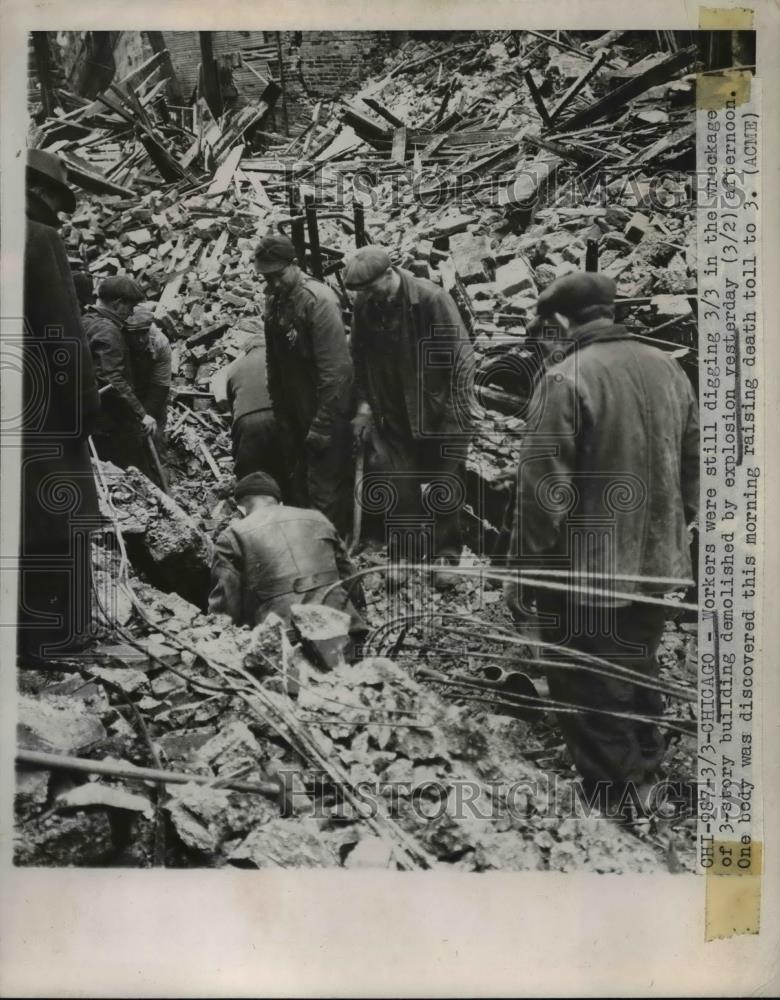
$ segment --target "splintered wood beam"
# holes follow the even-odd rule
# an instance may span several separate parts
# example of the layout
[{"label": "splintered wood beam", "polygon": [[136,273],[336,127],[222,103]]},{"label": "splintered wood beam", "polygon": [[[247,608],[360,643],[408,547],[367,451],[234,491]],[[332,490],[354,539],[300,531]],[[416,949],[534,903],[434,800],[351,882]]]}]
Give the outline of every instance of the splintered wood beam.
[{"label": "splintered wood beam", "polygon": [[551,128],[551,120],[532,75],[530,71],[524,72],[524,78],[534,105],[544,124],[547,128]]},{"label": "splintered wood beam", "polygon": [[567,107],[572,100],[598,71],[607,59],[607,54],[606,50],[602,49],[596,55],[590,64],[571,85],[565,92],[554,106],[549,113],[550,119],[553,122],[559,114]]},{"label": "splintered wood beam", "polygon": [[215,172],[214,177],[211,184],[206,192],[207,196],[221,195],[226,192],[232,181],[233,175],[238,167],[244,148],[244,144],[236,146],[230,151],[225,159]]},{"label": "splintered wood beam", "polygon": [[526,134],[522,137],[523,142],[535,147],[543,149],[559,157],[572,160],[584,166],[590,165],[594,161],[595,157],[591,154],[584,151],[563,145],[563,144],[551,141],[532,134]]},{"label": "splintered wood beam", "polygon": [[362,99],[365,104],[396,128],[404,127],[407,124],[400,119],[385,107],[372,97],[363,97]]},{"label": "splintered wood beam", "polygon": [[73,154],[69,155],[61,153],[61,158],[66,165],[69,179],[84,190],[97,194],[104,194],[119,195],[125,197],[133,197],[138,193],[132,189],[113,182],[92,167],[78,162],[73,159]]},{"label": "splintered wood beam", "polygon": [[151,57],[131,71],[124,77],[117,81],[117,86],[124,86],[130,83],[134,84],[142,80],[152,72],[156,68],[165,62],[167,53],[167,48],[154,53]]},{"label": "splintered wood beam", "polygon": [[394,131],[391,152],[391,160],[395,162],[403,164],[405,162],[407,145],[407,138],[408,132],[407,127],[403,126],[398,128]]},{"label": "splintered wood beam", "polygon": [[633,77],[598,101],[571,116],[557,126],[557,131],[568,132],[579,129],[623,108],[627,103],[651,88],[666,82],[682,69],[694,62],[697,56],[698,46],[694,45],[674,53],[637,76]]}]

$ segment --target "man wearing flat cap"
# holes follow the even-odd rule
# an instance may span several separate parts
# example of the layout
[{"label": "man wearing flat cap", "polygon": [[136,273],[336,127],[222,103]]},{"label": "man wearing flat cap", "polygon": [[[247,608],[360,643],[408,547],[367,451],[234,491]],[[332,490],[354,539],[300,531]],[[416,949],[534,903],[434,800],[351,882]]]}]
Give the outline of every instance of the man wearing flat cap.
[{"label": "man wearing flat cap", "polygon": [[277,425],[284,449],[295,456],[290,492],[293,502],[322,511],[342,532],[346,529],[351,483],[350,418],[352,399],[352,367],[340,305],[332,289],[302,273],[297,262],[295,248],[287,236],[271,233],[260,240],[254,255],[255,271],[264,279],[266,287],[265,325],[267,381]]},{"label": "man wearing flat cap", "polygon": [[[556,280],[539,296],[534,333],[547,341],[547,364],[528,408],[528,428],[521,445],[517,484],[518,500],[510,550],[512,564],[547,586],[535,585],[539,638],[629,669],[650,680],[658,675],[657,651],[668,612],[661,599],[668,591],[684,589],[691,576],[688,529],[697,512],[699,471],[697,400],[688,379],[674,358],[636,338],[614,321],[615,282],[601,274],[575,273]],[[618,813],[626,803],[642,806],[646,802],[663,757],[664,743],[657,725],[595,711],[660,717],[664,703],[656,690],[572,666],[571,655],[558,654],[570,667],[548,670],[551,697],[579,709],[558,715],[560,725],[588,796],[601,796],[596,804]],[[530,624],[532,595],[526,587],[508,587],[507,600],[521,626]]]},{"label": "man wearing flat cap", "polygon": [[209,612],[228,615],[235,624],[255,627],[273,611],[289,624],[291,605],[303,603],[324,603],[351,616],[350,633],[356,642],[365,636],[367,629],[345,590],[339,586],[325,593],[334,584],[354,571],[335,526],[319,511],[281,505],[281,488],[269,474],[259,471],[242,478],[233,490],[236,501],[245,514],[243,519],[232,522],[217,539],[212,566],[212,589],[209,599]]},{"label": "man wearing flat cap", "polygon": [[89,531],[100,523],[99,507],[87,439],[93,429],[100,405],[92,361],[80,320],[79,307],[65,247],[58,232],[60,212],[73,212],[76,203],[64,166],[57,156],[42,150],[28,150],[26,173],[27,217],[24,269],[23,410],[22,442],[19,607],[19,653],[24,657],[56,656],[75,651],[85,640],[89,630],[91,607],[91,573]]},{"label": "man wearing flat cap", "polygon": [[470,406],[474,353],[454,301],[443,288],[392,264],[386,249],[375,245],[358,249],[346,263],[343,282],[355,294],[351,341],[358,405],[352,428],[358,447],[370,446],[369,463],[374,473],[385,475],[397,499],[391,516],[432,522],[433,539],[425,542],[421,533],[417,552],[389,552],[391,559],[433,560],[439,567],[433,578],[437,588],[452,587],[458,578],[445,567],[459,563],[462,547],[460,513],[465,497],[465,462],[472,426]]},{"label": "man wearing flat cap", "polygon": [[132,335],[128,330],[127,321],[134,308],[145,299],[142,287],[133,279],[123,274],[103,279],[99,286],[97,303],[85,312],[83,320],[94,362],[96,374],[101,388],[101,416],[99,428],[94,438],[96,448],[101,458],[124,468],[132,464],[144,469],[145,459],[143,436],[157,433],[157,422],[139,397],[135,382],[135,364],[130,343]]},{"label": "man wearing flat cap", "polygon": [[[167,420],[167,408],[172,376],[172,355],[169,340],[155,321],[155,302],[142,302],[134,307],[125,324],[125,334],[128,345],[132,370],[133,388],[146,413],[154,418],[156,427],[152,438],[160,456],[165,452],[165,428]],[[145,449],[137,448],[142,456],[148,471],[153,471]],[[143,445],[141,435],[136,435],[137,444]]]}]

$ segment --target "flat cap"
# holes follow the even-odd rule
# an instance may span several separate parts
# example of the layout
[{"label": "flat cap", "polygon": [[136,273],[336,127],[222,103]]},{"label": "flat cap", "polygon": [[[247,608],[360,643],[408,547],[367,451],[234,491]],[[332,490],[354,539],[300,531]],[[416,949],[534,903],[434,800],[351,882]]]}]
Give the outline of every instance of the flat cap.
[{"label": "flat cap", "polygon": [[135,306],[132,312],[125,322],[126,328],[130,330],[145,330],[150,328],[155,320],[154,311],[145,303]]},{"label": "flat cap", "polygon": [[273,273],[282,270],[290,264],[297,256],[294,244],[287,236],[280,234],[269,234],[262,238],[255,249],[254,260],[256,268],[263,274]]},{"label": "flat cap", "polygon": [[357,290],[363,287],[378,277],[392,265],[389,255],[383,247],[377,246],[365,246],[355,251],[348,260],[344,269],[343,278],[345,286],[349,289]]},{"label": "flat cap", "polygon": [[131,278],[125,275],[115,275],[103,280],[97,289],[99,298],[107,300],[120,299],[132,303],[142,302],[146,297],[139,284]]},{"label": "flat cap", "polygon": [[27,149],[27,169],[28,183],[38,181],[56,189],[62,197],[64,210],[71,214],[76,208],[76,200],[73,192],[67,183],[67,168],[58,156],[45,150],[37,149]]},{"label": "flat cap", "polygon": [[549,316],[556,312],[566,316],[576,316],[589,307],[602,305],[609,306],[615,302],[616,286],[614,280],[601,274],[589,272],[577,272],[560,277],[552,282],[541,294],[537,302],[537,313],[541,316]]},{"label": "flat cap", "polygon": [[281,501],[281,493],[279,485],[273,477],[261,471],[257,471],[246,476],[239,480],[234,489],[234,496],[236,500],[252,495],[257,496],[273,496],[277,501]]}]

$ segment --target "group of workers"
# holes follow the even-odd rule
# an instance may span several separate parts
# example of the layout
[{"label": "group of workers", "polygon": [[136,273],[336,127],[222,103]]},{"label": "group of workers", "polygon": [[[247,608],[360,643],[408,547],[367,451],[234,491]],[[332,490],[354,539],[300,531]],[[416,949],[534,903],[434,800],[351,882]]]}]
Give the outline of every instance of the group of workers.
[{"label": "group of workers", "polygon": [[[394,265],[382,246],[361,247],[346,260],[341,279],[353,297],[351,332],[345,330],[341,302],[330,286],[303,273],[290,239],[269,233],[257,243],[253,265],[265,284],[264,336],[252,335],[225,373],[225,396],[231,409],[236,502],[243,515],[216,540],[209,608],[251,628],[273,611],[287,618],[291,604],[321,599],[350,613],[354,638],[366,632],[358,609],[360,589],[338,586],[353,572],[344,545],[355,500],[384,516],[389,565],[422,564],[439,590],[455,586],[463,543],[460,515],[467,501],[466,457],[476,424],[472,343],[455,303],[443,288]],[[698,406],[691,384],[674,359],[615,324],[615,283],[602,275],[582,272],[556,279],[540,296],[529,332],[544,357],[519,443],[508,567],[518,572],[504,594],[520,630],[543,644],[547,664],[564,646],[653,679],[659,670],[656,655],[666,615],[662,595],[691,576],[688,531],[698,504]],[[92,433],[99,456],[148,469],[148,441],[161,443],[171,376],[171,349],[137,283],[120,275],[101,282],[97,302],[81,319],[64,248],[56,232],[58,211],[73,211],[73,196],[58,158],[35,150],[28,162],[28,232],[25,281],[26,336],[39,346],[56,324],[72,342],[72,370],[64,388],[53,377],[55,348],[44,351],[52,401],[42,439],[56,444],[57,456],[30,460],[38,431],[26,430],[22,572],[40,555],[71,552],[74,527],[90,518],[58,515],[42,498],[41,483],[53,476],[79,482],[79,515],[97,513],[85,440]],[[551,697],[579,707],[558,719],[585,786],[645,786],[655,778],[665,746],[653,719],[663,708],[657,691],[606,675],[548,666]],[[74,621],[61,592],[43,597]],[[364,462],[363,493],[354,494],[356,461]],[[36,610],[29,604],[19,611],[22,626]],[[66,650],[79,636],[71,631],[57,647]],[[24,369],[28,397],[33,366]]]}]

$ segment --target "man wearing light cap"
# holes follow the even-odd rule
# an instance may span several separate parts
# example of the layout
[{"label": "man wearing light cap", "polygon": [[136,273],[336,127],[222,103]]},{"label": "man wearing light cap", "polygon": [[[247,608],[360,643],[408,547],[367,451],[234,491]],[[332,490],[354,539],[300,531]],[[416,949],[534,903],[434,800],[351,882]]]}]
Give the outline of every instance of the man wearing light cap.
[{"label": "man wearing light cap", "polygon": [[228,615],[235,624],[255,627],[273,611],[289,624],[291,605],[303,603],[323,603],[351,615],[350,633],[357,642],[366,635],[366,627],[344,589],[339,586],[326,593],[333,584],[351,575],[353,570],[337,530],[320,511],[281,505],[281,488],[269,474],[259,471],[242,478],[233,490],[236,502],[246,515],[243,519],[232,522],[217,539],[212,566],[212,589],[209,599],[209,612]]},{"label": "man wearing light cap", "polygon": [[[386,476],[395,498],[392,517],[418,519],[418,526],[433,521],[431,543],[426,543],[421,532],[416,551],[390,551],[390,559],[432,559],[439,567],[433,580],[440,589],[452,586],[458,578],[445,567],[459,563],[462,546],[460,512],[465,500],[465,460],[471,433],[470,399],[473,376],[473,351],[454,301],[443,288],[393,265],[384,247],[368,246],[357,250],[345,265],[344,282],[347,288],[356,291],[351,337],[358,405],[352,428],[358,445],[371,444],[369,462],[373,473]],[[388,536],[388,544],[392,550],[396,536]]]},{"label": "man wearing light cap", "polygon": [[133,310],[145,297],[141,288],[136,281],[127,276],[113,276],[103,280],[98,288],[98,302],[84,314],[83,323],[88,338],[101,391],[102,406],[100,427],[94,438],[96,448],[100,457],[122,467],[143,462],[143,450],[139,444],[142,434],[156,434],[157,424],[153,415],[147,411],[137,393],[134,381],[133,360],[128,339],[126,323]]},{"label": "man wearing light cap", "polygon": [[78,302],[66,250],[58,231],[60,212],[73,212],[77,203],[61,159],[45,150],[28,150],[26,174],[26,235],[24,263],[23,403],[19,584],[19,654],[36,663],[36,658],[72,654],[87,642],[91,610],[91,573],[89,531],[101,522],[87,438],[94,428],[100,405],[92,361],[80,319]]},{"label": "man wearing light cap", "polygon": [[290,492],[293,502],[321,510],[342,532],[346,528],[351,486],[350,418],[352,398],[352,367],[340,305],[332,289],[300,272],[293,243],[285,235],[271,234],[261,239],[255,251],[254,268],[266,283],[265,331],[268,388],[281,439],[288,451],[296,456]]},{"label": "man wearing light cap", "polygon": [[[637,339],[614,321],[615,282],[601,274],[577,273],[556,280],[539,296],[535,334],[548,341],[547,365],[530,403],[518,470],[518,500],[510,550],[511,565],[552,586],[535,586],[538,638],[598,657],[651,679],[658,675],[656,653],[669,611],[657,600],[669,591],[683,589],[691,574],[688,531],[698,506],[698,402],[687,378],[673,357]],[[659,717],[664,704],[655,690],[572,667],[548,670],[551,697],[581,710],[559,715],[559,723],[588,797],[598,796],[595,804],[618,814],[626,804],[645,805],[663,757],[664,743],[657,725],[581,709]],[[532,592],[514,585],[507,592],[507,601],[521,626],[530,625]]]}]

